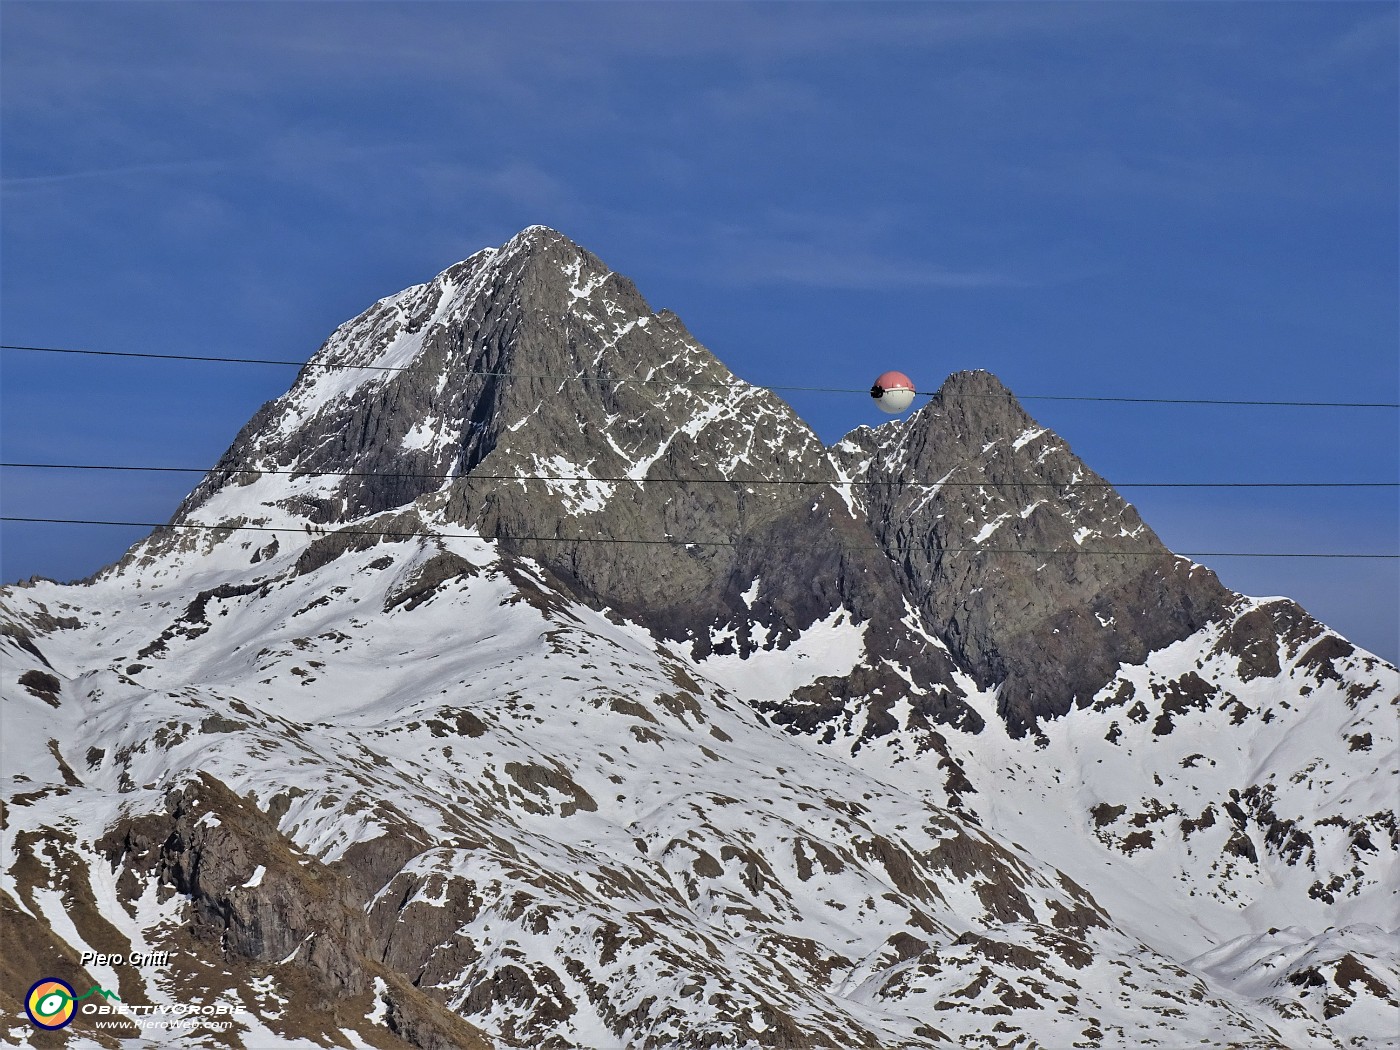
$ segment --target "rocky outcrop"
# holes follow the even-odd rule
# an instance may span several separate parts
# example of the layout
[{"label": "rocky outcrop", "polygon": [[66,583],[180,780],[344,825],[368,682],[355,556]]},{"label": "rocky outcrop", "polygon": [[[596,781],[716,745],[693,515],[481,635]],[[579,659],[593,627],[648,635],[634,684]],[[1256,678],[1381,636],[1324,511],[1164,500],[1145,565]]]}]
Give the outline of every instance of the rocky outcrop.
[{"label": "rocky outcrop", "polygon": [[210,962],[221,961],[231,974],[247,969],[287,968],[299,993],[287,1035],[330,1030],[363,1022],[364,1004],[377,984],[390,1027],[407,1045],[433,1050],[488,1048],[491,1044],[483,1035],[388,969],[371,961],[372,941],[363,901],[356,896],[353,881],[301,851],[278,832],[273,819],[213,777],[203,774],[165,795],[165,812],[122,819],[95,844],[118,874],[117,889],[126,900],[137,900],[151,884],[165,896],[178,893],[188,899],[187,951]]},{"label": "rocky outcrop", "polygon": [[[902,578],[837,487],[837,473],[816,434],[776,395],[738,380],[668,311],[654,312],[632,283],[554,230],[532,226],[498,251],[481,252],[425,284],[383,300],[331,336],[285,396],[263,407],[173,519],[210,524],[232,500],[321,529],[356,520],[386,531],[411,531],[428,517],[500,540],[504,549],[537,562],[572,596],[646,625],[660,637],[689,645],[694,656],[784,648],[814,623],[841,609],[870,628],[869,662],[899,661],[924,689],[945,691],[939,717],[970,718],[957,703],[947,657],[907,631]],[[376,541],[349,531],[320,538],[300,557],[302,570]],[[249,473],[250,467],[296,475]]]}]

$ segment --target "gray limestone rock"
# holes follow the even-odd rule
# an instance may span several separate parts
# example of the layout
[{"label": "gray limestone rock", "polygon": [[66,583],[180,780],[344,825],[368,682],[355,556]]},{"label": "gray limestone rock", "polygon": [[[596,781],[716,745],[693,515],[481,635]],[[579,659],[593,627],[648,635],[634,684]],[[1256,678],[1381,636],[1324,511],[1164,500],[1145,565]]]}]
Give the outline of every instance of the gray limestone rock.
[{"label": "gray limestone rock", "polygon": [[1232,595],[1209,570],[1171,554],[1128,503],[1051,432],[1037,424],[994,376],[983,371],[951,375],[929,404],[906,421],[852,432],[833,451],[849,472],[864,479],[863,502],[878,541],[902,571],[907,591],[958,660],[984,686],[1001,685],[999,711],[1018,736],[1042,718],[1062,715],[1075,703],[1086,704],[1124,662],[1130,664],[1222,617]]}]

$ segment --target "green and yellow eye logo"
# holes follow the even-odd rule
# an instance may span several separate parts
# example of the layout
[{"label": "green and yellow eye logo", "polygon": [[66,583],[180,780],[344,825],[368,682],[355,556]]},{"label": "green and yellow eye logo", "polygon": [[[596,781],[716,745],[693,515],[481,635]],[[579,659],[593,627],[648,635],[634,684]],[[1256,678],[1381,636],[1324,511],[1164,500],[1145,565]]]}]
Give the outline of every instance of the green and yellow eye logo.
[{"label": "green and yellow eye logo", "polygon": [[60,1029],[68,1025],[73,1019],[76,998],[73,988],[64,981],[54,978],[45,978],[33,984],[26,997],[25,1004],[26,1012],[31,1022],[37,1027],[45,1029]]},{"label": "green and yellow eye logo", "polygon": [[75,1012],[75,1004],[97,993],[104,998],[120,1000],[119,995],[95,985],[81,996],[76,995],[71,985],[60,979],[48,977],[35,983],[26,995],[25,1008],[30,1021],[37,1027],[50,1030],[60,1029],[71,1023]]}]

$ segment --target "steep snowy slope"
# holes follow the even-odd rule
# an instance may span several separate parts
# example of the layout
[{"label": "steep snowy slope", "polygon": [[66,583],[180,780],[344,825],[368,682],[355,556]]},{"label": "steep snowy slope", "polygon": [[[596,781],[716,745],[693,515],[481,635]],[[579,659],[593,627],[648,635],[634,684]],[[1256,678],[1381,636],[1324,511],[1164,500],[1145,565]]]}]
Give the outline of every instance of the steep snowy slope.
[{"label": "steep snowy slope", "polygon": [[[937,751],[922,750],[919,728],[910,724],[855,752],[852,760],[934,800],[946,798],[948,771],[956,770],[959,809],[1081,882],[1114,918],[1157,949],[1238,991],[1248,990],[1288,1016],[1309,1016],[1357,1039],[1394,1037],[1400,1001],[1400,964],[1396,811],[1397,744],[1394,669],[1344,643],[1285,600],[1239,600],[1231,619],[1151,655],[1143,666],[1125,666],[1092,702],[1042,726],[1040,737],[1014,736],[991,713],[995,694],[973,695],[987,709],[987,730],[976,736],[947,730]],[[1264,616],[1291,627],[1275,654],[1281,670],[1266,677],[1251,674],[1230,646]]]},{"label": "steep snowy slope", "polygon": [[[351,1032],[370,1040],[376,1016],[413,1043],[455,1045],[439,1002],[508,1046],[706,1045],[714,1038],[776,1046],[939,1046],[1024,1030],[1051,1046],[1086,1041],[1170,1046],[1223,1036],[1288,1043],[1286,1023],[1258,1016],[1124,931],[1071,879],[989,830],[773,730],[738,698],[695,677],[693,665],[640,630],[569,603],[536,572],[480,540],[386,543],[301,574],[291,551],[276,557],[244,594],[233,586],[136,588],[130,579],[105,580],[82,593],[46,584],[9,599],[20,624],[44,607],[87,623],[41,649],[58,684],[53,696],[8,696],[6,746],[34,756],[4,832],[19,861],[6,876],[9,901],[73,950],[170,950],[177,963],[165,971],[89,967],[84,978],[120,990],[125,1001],[161,1003],[214,994],[255,1011],[243,1040]],[[278,1012],[279,999],[307,1005],[306,985],[317,987],[322,1011]]]},{"label": "steep snowy slope", "polygon": [[[1136,514],[985,372],[956,375],[922,413],[826,449],[780,399],[736,380],[666,312],[653,313],[631,284],[555,231],[535,227],[373,307],[332,334],[286,395],[263,407],[167,526],[86,585],[37,584],[0,590],[5,946],[5,985],[22,990],[46,974],[117,990],[127,1003],[233,1003],[235,1045],[943,1047],[968,1046],[1399,1045],[1395,818],[1397,673],[1281,600],[1244,600],[1158,543]],[[171,951],[167,967],[80,964],[84,952]],[[73,1045],[136,1037],[80,1016]],[[181,1045],[229,1045],[208,1025]],[[23,1013],[11,1012],[10,1040],[31,1038]]]}]

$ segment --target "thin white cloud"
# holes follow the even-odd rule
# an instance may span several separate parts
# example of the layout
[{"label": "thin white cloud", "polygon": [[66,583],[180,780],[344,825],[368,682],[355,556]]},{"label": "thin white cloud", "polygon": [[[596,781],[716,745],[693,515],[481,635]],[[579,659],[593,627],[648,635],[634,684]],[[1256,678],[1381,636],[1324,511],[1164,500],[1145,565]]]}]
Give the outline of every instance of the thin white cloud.
[{"label": "thin white cloud", "polygon": [[1394,174],[1372,156],[1339,152],[1319,156],[1277,155],[1228,146],[1208,155],[1155,152],[1134,152],[1120,148],[1098,147],[1059,151],[1023,160],[1019,168],[1007,168],[1005,174],[1026,192],[1082,199],[1089,197],[1134,197],[1227,208],[1242,200],[1274,200],[1303,204],[1309,201],[1371,198],[1394,191]]},{"label": "thin white cloud", "polygon": [[797,246],[768,245],[760,248],[740,249],[740,255],[719,271],[730,281],[741,283],[785,284],[819,288],[878,289],[976,289],[1029,287],[1031,282],[1005,274],[978,270],[960,270],[913,259],[877,255],[867,251],[816,250]]},{"label": "thin white cloud", "polygon": [[121,91],[157,98],[176,83],[195,96],[228,101],[335,77],[355,85],[428,80],[466,85],[514,98],[538,98],[546,83],[607,81],[619,64],[634,60],[722,59],[745,64],[875,49],[950,48],[986,41],[1140,30],[1139,18],[1110,4],[975,3],[969,4],[724,4],[683,2],[588,4],[359,4],[195,5],[123,4],[116,7],[18,4],[6,5],[7,38],[6,61],[11,79],[25,83],[23,93],[8,92],[7,109],[54,112]]},{"label": "thin white cloud", "polygon": [[727,283],[744,284],[790,285],[814,288],[875,289],[958,289],[1025,288],[1035,284],[1021,276],[983,268],[952,265],[911,254],[909,242],[878,234],[884,223],[879,217],[836,219],[811,218],[810,233],[798,237],[783,231],[787,219],[767,217],[764,228],[741,230],[731,226],[711,233],[700,257],[707,277]]},{"label": "thin white cloud", "polygon": [[1352,71],[1361,63],[1377,55],[1384,55],[1391,59],[1390,66],[1392,70],[1400,36],[1400,11],[1393,4],[1379,5],[1379,13],[1359,21],[1349,30],[1323,44],[1307,65],[1307,72],[1324,75],[1343,70]]},{"label": "thin white cloud", "polygon": [[84,169],[35,175],[0,178],[0,192],[14,192],[60,185],[68,183],[115,180],[138,176],[165,175],[183,175],[195,172],[212,172],[228,168],[233,163],[226,160],[190,160],[154,163],[134,164]]},{"label": "thin white cloud", "polygon": [[923,238],[911,235],[904,227],[905,219],[898,213],[876,206],[836,213],[794,209],[769,211],[754,215],[748,223],[711,224],[697,233],[694,257],[705,278],[733,284],[788,285],[815,288],[862,289],[1005,289],[1030,287],[1039,283],[1019,274],[981,266],[957,264],[931,255]]},{"label": "thin white cloud", "polygon": [[420,167],[413,175],[431,197],[444,203],[482,194],[526,208],[553,213],[570,205],[572,196],[567,184],[533,162],[517,159],[494,165],[478,165],[462,162],[431,162]]},{"label": "thin white cloud", "polygon": [[715,115],[727,120],[746,120],[758,119],[769,121],[822,113],[824,104],[819,91],[812,85],[789,79],[762,79],[728,84],[708,90],[702,100]]}]

